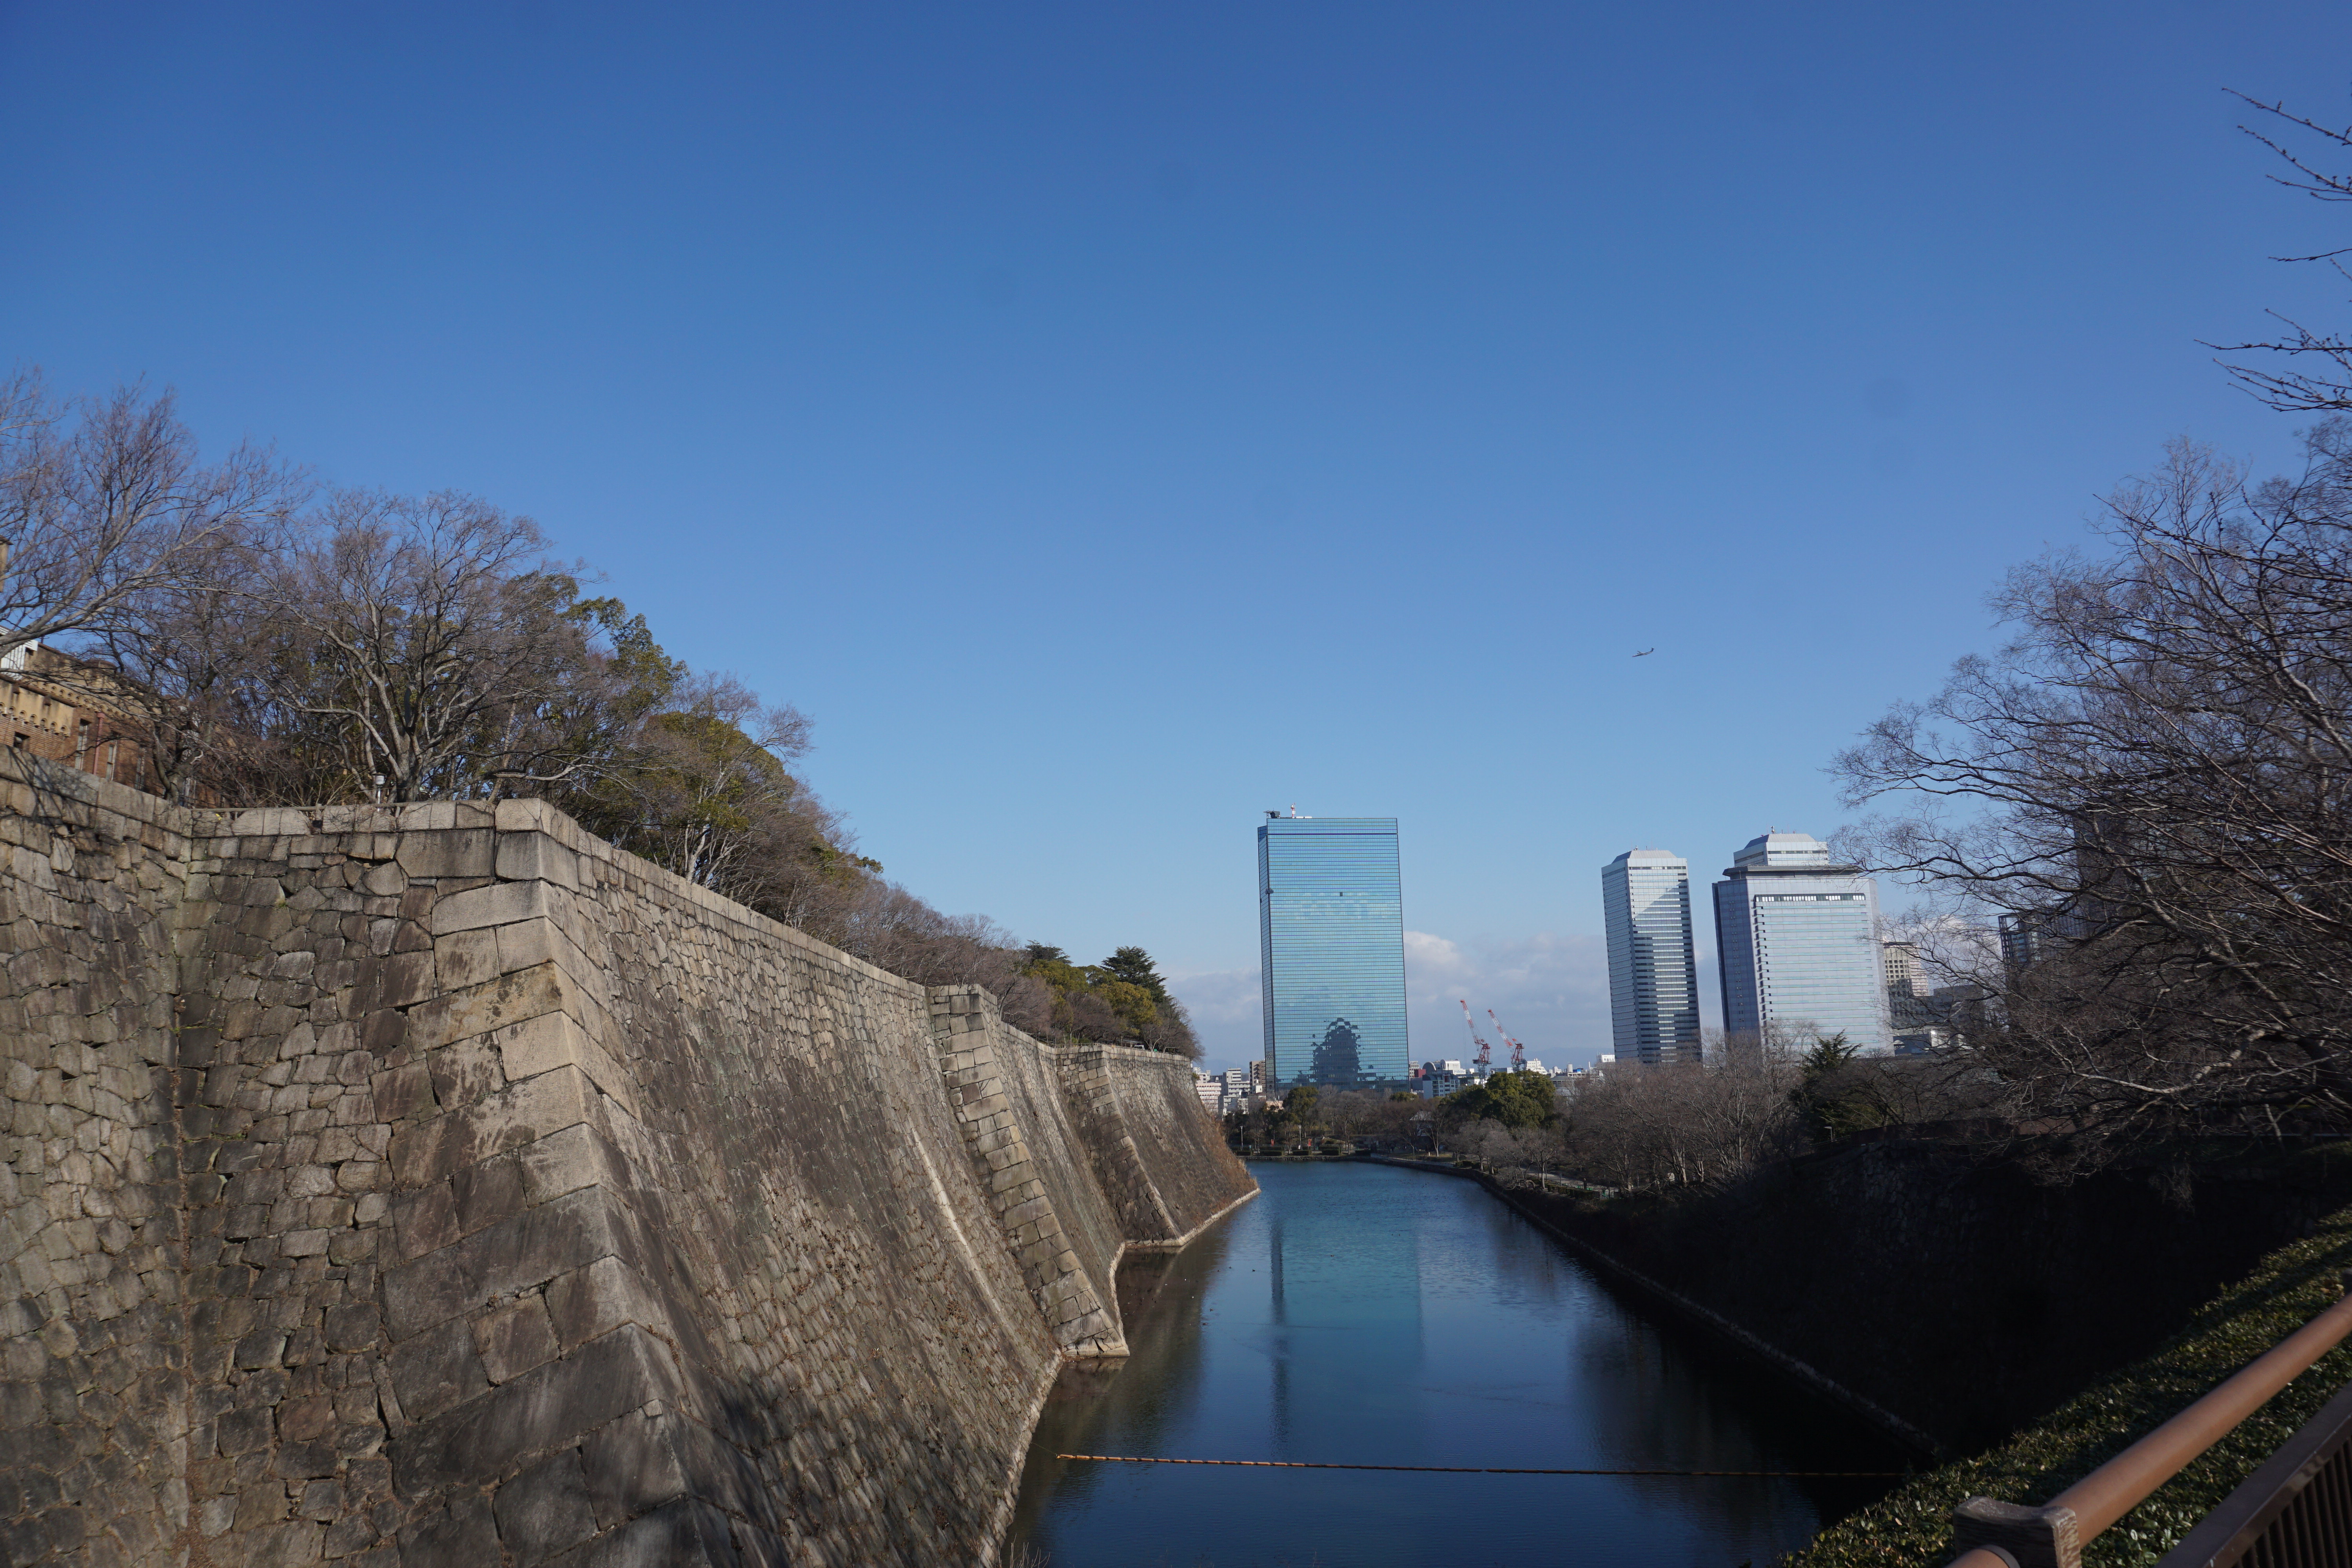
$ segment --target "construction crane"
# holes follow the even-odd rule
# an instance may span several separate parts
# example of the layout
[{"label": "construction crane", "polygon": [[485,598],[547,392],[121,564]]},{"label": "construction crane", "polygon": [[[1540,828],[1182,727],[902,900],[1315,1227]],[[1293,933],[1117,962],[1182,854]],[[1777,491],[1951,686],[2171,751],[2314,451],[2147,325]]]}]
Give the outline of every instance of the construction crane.
[{"label": "construction crane", "polygon": [[1491,1008],[1487,1011],[1497,1034],[1511,1048],[1511,1070],[1516,1071],[1523,1070],[1525,1064],[1524,1046],[1505,1030]]},{"label": "construction crane", "polygon": [[1489,1044],[1476,1030],[1466,999],[1459,999],[1471,1037],[1476,1046],[1475,1065],[1482,1074],[1491,1068],[1491,1053]]}]

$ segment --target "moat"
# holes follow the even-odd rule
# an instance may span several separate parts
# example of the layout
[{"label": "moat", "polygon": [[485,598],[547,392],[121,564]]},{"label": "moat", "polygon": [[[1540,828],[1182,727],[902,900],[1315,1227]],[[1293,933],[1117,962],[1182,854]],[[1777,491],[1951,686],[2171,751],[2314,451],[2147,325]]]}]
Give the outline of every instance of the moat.
[{"label": "moat", "polygon": [[1066,1372],[1040,1422],[1024,1473],[1009,1560],[1066,1568],[1483,1568],[1488,1564],[1763,1564],[1886,1489],[1890,1482],[1726,1477],[1525,1476],[1105,1464],[1055,1459],[1062,1453],[1426,1466],[1693,1470],[1899,1470],[1914,1458],[1845,1415],[1612,1290],[1550,1239],[1471,1182],[1385,1166],[1257,1163],[1262,1194],[1178,1255],[1129,1254],[1118,1279],[1132,1359],[1115,1371]]}]

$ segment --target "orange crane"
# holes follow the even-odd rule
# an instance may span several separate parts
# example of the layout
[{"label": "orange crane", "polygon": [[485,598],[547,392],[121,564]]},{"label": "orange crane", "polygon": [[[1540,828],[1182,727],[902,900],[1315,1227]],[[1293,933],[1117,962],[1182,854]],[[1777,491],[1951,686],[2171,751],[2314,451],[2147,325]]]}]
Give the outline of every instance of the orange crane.
[{"label": "orange crane", "polygon": [[1491,1054],[1488,1043],[1476,1030],[1466,999],[1459,999],[1471,1037],[1477,1047],[1475,1062],[1482,1074],[1491,1067]]},{"label": "orange crane", "polygon": [[1490,1007],[1489,1016],[1498,1035],[1511,1048],[1511,1070],[1516,1071],[1523,1070],[1525,1064],[1524,1046],[1505,1030]]}]

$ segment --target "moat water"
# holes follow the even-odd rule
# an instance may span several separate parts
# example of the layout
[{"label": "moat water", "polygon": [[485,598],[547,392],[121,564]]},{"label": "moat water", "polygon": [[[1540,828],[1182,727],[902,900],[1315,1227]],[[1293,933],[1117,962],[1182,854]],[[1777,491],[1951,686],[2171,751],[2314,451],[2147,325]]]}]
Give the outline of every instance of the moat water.
[{"label": "moat water", "polygon": [[1748,1478],[1521,1476],[1111,1464],[1056,1459],[1076,1454],[1434,1466],[1710,1470],[1900,1470],[1912,1458],[1837,1409],[1642,1309],[1473,1182],[1391,1166],[1255,1163],[1262,1194],[1178,1255],[1129,1254],[1118,1280],[1132,1357],[1117,1368],[1066,1371],[1045,1408],[1024,1469],[1009,1560],[1071,1568],[1482,1568],[1486,1565],[1763,1564],[1887,1489],[1892,1482]]}]

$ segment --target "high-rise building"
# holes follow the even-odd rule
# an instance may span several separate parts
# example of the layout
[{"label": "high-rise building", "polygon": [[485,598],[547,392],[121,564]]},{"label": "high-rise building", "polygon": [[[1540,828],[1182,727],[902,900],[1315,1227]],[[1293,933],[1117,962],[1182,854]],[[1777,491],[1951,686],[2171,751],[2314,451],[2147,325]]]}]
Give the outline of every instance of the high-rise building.
[{"label": "high-rise building", "polygon": [[1269,813],[1257,833],[1265,1055],[1275,1093],[1300,1082],[1348,1087],[1405,1086],[1410,1073],[1402,948],[1401,873],[1395,818],[1281,816]]},{"label": "high-rise building", "polygon": [[1806,834],[1775,832],[1759,837],[1739,851],[1713,890],[1726,1030],[1798,1050],[1816,1037],[1843,1033],[1848,1044],[1865,1053],[1880,1054],[1891,1048],[1885,972],[1878,934],[1875,882],[1854,867],[1832,863],[1828,846]]},{"label": "high-rise building", "polygon": [[1698,997],[1686,860],[1665,851],[1632,848],[1602,868],[1601,876],[1615,1054],[1620,1059],[1655,1062],[1674,1057],[1696,1058],[1699,1034]]},{"label": "high-rise building", "polygon": [[1929,1010],[1929,998],[1934,988],[1916,942],[1891,939],[1881,943],[1885,981],[1891,1025],[1896,1033],[1935,1021]]}]

